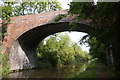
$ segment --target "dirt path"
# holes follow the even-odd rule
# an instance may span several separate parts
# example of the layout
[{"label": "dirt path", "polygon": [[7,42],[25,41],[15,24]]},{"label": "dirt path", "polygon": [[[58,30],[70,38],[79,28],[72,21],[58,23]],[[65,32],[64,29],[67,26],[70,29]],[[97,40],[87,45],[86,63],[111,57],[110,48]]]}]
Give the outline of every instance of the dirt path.
[{"label": "dirt path", "polygon": [[97,76],[97,78],[112,78],[112,76],[108,74],[106,70],[98,63]]}]

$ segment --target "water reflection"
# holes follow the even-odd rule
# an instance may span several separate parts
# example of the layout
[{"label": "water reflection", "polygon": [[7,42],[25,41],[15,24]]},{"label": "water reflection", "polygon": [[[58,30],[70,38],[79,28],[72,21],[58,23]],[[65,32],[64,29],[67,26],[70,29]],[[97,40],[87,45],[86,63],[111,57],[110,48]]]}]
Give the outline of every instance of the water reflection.
[{"label": "water reflection", "polygon": [[80,74],[82,72],[87,68],[88,64],[89,63],[85,63],[83,64],[79,65],[81,64],[77,65],[69,65],[62,67],[56,68],[58,67],[46,69],[36,69],[21,71],[22,72],[10,73],[9,76],[11,78],[72,78],[76,75]]}]

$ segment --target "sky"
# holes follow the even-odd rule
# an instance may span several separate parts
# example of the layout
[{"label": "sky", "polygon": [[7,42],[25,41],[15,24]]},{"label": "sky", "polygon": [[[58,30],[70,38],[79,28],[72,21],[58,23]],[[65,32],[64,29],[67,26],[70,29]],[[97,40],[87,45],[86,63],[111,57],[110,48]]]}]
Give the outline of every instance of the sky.
[{"label": "sky", "polygon": [[[82,37],[82,36],[86,35],[86,33],[80,32],[70,32],[72,33],[67,32],[70,37],[72,41],[78,43],[79,46],[81,46],[82,50],[85,51],[89,52],[89,48],[91,47],[85,47],[89,45],[79,45],[79,41]],[[60,2],[63,9],[64,10],[65,9],[69,9],[69,5],[68,4],[73,0],[57,0]]]},{"label": "sky", "polygon": [[71,0],[57,0],[60,2],[63,9],[69,9],[69,5],[68,4],[73,1]]},{"label": "sky", "polygon": [[79,42],[82,37],[82,36],[87,35],[87,33],[79,32],[73,31],[75,32],[69,32],[71,33],[67,32],[67,34],[71,37],[69,38],[73,41],[71,42],[75,42],[78,43],[79,46],[81,46],[82,50],[85,51],[89,52],[89,48],[91,47],[88,47],[88,44],[84,45],[80,45]]}]

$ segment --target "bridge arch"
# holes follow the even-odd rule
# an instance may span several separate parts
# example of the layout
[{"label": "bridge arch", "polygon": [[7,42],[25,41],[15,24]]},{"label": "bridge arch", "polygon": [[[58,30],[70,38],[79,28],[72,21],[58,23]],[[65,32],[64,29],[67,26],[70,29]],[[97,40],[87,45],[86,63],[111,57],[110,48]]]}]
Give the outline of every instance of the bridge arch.
[{"label": "bridge arch", "polygon": [[[48,36],[53,34],[56,33],[65,31],[69,31],[72,26],[69,25],[69,22],[72,22],[77,23],[77,28],[71,30],[74,31],[83,32],[88,33],[88,32],[90,29],[89,21],[83,21],[77,22],[75,17],[77,16],[75,14],[73,17],[69,16],[61,20],[57,23],[54,23],[54,20],[56,17],[57,16],[62,13],[63,14],[67,14],[67,10],[63,10],[59,11],[55,11],[51,13],[49,12],[46,13],[42,13],[42,18],[41,18],[37,20],[37,24],[36,22],[33,24],[34,21],[32,20],[36,20],[36,16],[37,18],[39,17],[38,13],[37,15],[32,15],[32,17],[28,16],[26,16],[22,17],[22,21],[18,19],[22,16],[15,18],[17,17],[13,17],[12,20],[13,24],[8,25],[7,33],[8,31],[9,36],[5,37],[6,40],[7,38],[7,42],[5,41],[3,41],[3,45],[5,44],[7,45],[2,47],[5,49],[6,47],[6,50],[10,59],[9,62],[9,63],[11,66],[10,70],[24,69],[28,69],[36,67],[35,66],[35,61],[34,57],[36,48],[40,41],[41,41]],[[46,16],[43,16],[43,14],[44,14]],[[52,16],[55,15],[57,15],[56,16]],[[47,14],[49,13],[49,15]],[[48,20],[47,18],[48,16]]]}]

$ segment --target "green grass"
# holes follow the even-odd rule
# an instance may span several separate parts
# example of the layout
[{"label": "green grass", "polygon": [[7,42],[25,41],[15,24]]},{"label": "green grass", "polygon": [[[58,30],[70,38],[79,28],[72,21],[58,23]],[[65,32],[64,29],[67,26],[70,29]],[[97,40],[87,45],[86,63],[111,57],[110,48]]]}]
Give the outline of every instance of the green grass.
[{"label": "green grass", "polygon": [[88,66],[88,68],[83,72],[78,75],[77,75],[73,78],[97,78],[97,66],[98,68],[97,63],[99,62],[102,66],[107,72],[107,73],[113,77],[114,79],[116,77],[114,71],[112,70],[108,67],[107,68],[107,64],[106,66],[105,64],[100,62],[100,61],[97,60],[99,59],[96,59],[92,60]]},{"label": "green grass", "polygon": [[96,78],[97,74],[97,60],[96,59],[92,61],[91,62],[86,70],[86,71],[83,72],[78,75],[75,76],[75,78]]}]

